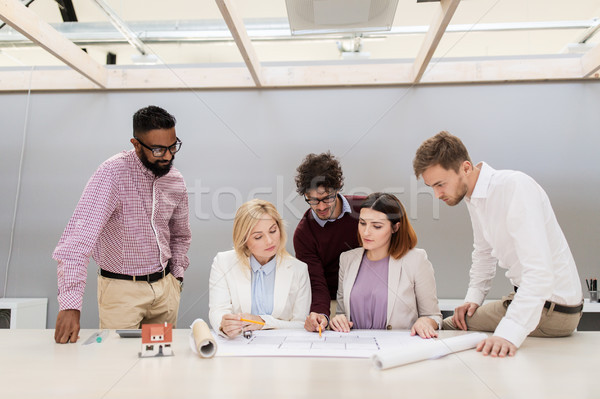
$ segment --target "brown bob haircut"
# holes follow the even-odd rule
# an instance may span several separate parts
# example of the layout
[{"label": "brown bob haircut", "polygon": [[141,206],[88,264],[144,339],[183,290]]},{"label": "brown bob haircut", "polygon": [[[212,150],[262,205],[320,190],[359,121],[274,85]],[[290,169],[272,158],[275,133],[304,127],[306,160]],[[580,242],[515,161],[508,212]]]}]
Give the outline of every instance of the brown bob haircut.
[{"label": "brown bob haircut", "polygon": [[440,133],[424,141],[419,148],[413,161],[413,168],[417,179],[429,168],[433,166],[439,165],[446,170],[453,170],[458,173],[460,166],[466,161],[472,163],[470,157],[466,148],[462,142],[458,137],[452,135],[446,131],[441,131]]},{"label": "brown bob haircut", "polygon": [[[397,197],[392,194],[377,192],[369,195],[361,205],[359,209],[369,208],[385,214],[387,218],[391,223],[392,227],[399,223],[399,227],[397,231],[392,233],[389,249],[389,255],[395,259],[399,259],[403,256],[410,250],[416,246],[417,242],[417,236],[411,224],[406,215],[405,208]],[[363,245],[359,232],[358,236],[359,246]]]}]

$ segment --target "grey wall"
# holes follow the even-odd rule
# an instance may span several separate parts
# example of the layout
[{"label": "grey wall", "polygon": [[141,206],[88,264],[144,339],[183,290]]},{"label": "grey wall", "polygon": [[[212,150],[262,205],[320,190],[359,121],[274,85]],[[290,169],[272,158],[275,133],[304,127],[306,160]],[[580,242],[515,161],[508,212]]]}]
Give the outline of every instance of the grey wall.
[{"label": "grey wall", "polygon": [[[346,175],[345,193],[391,190],[405,203],[419,237],[419,247],[426,249],[435,267],[439,298],[462,298],[466,290],[473,237],[465,204],[451,208],[439,203],[421,181],[415,182],[411,166],[416,149],[424,139],[446,129],[462,138],[476,163],[483,159],[496,168],[519,169],[531,175],[546,189],[572,250],[582,278],[599,274],[600,213],[596,207],[600,198],[599,125],[600,83],[554,83],[428,87],[247,91],[72,93],[34,93],[28,99],[27,94],[0,94],[2,148],[0,174],[0,290],[4,285],[23,134],[26,139],[12,257],[9,266],[6,297],[49,297],[48,327],[53,329],[58,308],[56,297],[56,264],[50,257],[87,181],[99,164],[117,151],[130,148],[131,116],[138,109],[151,103],[164,107],[178,118],[177,132],[184,144],[175,162],[189,184],[193,241],[189,253],[191,261],[181,305],[179,324],[182,328],[198,317],[208,317],[208,269],[216,252],[231,248],[232,217],[237,206],[254,195],[274,202],[287,221],[290,237],[306,204],[295,195],[293,179],[296,168],[306,153],[330,150],[340,158]],[[90,262],[81,327],[97,327],[95,263]],[[501,297],[510,287],[500,268],[490,298]]]}]

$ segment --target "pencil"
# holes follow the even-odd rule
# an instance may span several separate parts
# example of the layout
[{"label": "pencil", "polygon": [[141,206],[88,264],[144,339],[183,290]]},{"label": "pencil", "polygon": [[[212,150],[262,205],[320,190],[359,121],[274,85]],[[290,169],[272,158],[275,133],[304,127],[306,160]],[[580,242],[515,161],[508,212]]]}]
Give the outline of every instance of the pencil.
[{"label": "pencil", "polygon": [[322,336],[322,328],[320,324],[318,325],[319,337],[320,339]]},{"label": "pencil", "polygon": [[265,324],[264,322],[256,321],[248,319],[241,318],[240,320],[246,322],[262,325],[266,325]]}]

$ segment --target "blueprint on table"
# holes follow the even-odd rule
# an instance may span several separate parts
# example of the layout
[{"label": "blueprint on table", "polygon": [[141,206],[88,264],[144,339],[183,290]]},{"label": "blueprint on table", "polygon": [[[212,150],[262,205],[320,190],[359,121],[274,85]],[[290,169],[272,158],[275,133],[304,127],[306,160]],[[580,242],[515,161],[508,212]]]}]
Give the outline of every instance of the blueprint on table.
[{"label": "blueprint on table", "polygon": [[324,331],[321,338],[317,333],[312,333],[302,330],[266,330],[264,331],[254,331],[249,339],[239,336],[233,339],[229,339],[219,336],[217,338],[218,350],[216,356],[297,356],[320,357],[349,357],[368,358],[382,350],[395,349],[405,346],[411,346],[416,343],[425,343],[422,338],[412,336],[406,331],[366,330],[353,330],[348,333],[341,333],[330,331]]}]

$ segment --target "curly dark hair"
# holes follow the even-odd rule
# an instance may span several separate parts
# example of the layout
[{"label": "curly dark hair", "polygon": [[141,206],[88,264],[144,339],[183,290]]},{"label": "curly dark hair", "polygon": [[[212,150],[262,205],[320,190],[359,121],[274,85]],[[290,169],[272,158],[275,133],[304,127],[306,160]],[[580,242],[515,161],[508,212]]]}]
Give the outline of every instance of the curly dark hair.
[{"label": "curly dark hair", "polygon": [[175,117],[167,112],[167,111],[157,106],[150,105],[150,106],[140,109],[133,115],[133,136],[136,137],[136,134],[143,134],[151,130],[160,129],[169,129],[174,127],[176,123]]},{"label": "curly dark hair", "polygon": [[344,176],[339,161],[329,151],[321,154],[316,154],[312,153],[306,156],[301,164],[297,169],[297,173],[295,180],[297,187],[297,191],[300,195],[304,195],[308,191],[315,188],[322,187],[339,191],[343,186]]}]

